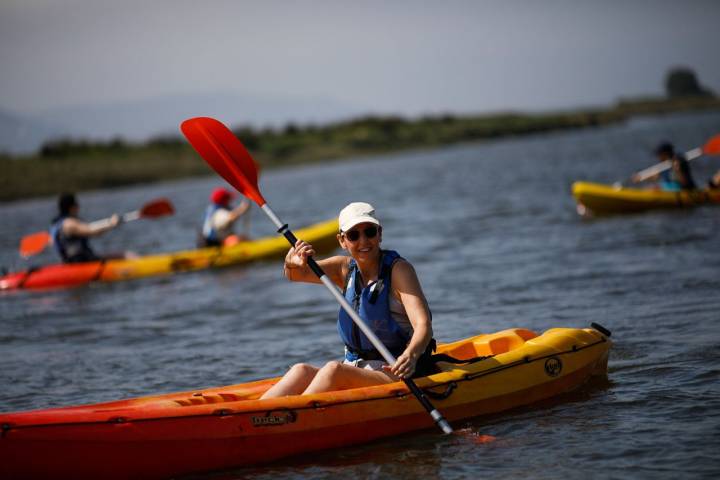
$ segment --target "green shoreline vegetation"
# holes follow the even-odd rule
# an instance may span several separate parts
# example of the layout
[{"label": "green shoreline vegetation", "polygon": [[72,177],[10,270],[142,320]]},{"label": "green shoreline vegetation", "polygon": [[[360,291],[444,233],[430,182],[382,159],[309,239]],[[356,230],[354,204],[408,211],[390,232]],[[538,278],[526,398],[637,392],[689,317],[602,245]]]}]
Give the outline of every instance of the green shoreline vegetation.
[{"label": "green shoreline vegetation", "polygon": [[[658,98],[622,100],[610,108],[533,114],[503,113],[475,116],[441,115],[410,119],[397,116],[370,116],[321,126],[288,124],[284,128],[272,129],[235,128],[234,132],[264,169],[421,148],[432,148],[455,143],[476,141],[559,130],[594,127],[622,122],[633,116],[663,114],[683,111],[720,110],[720,99],[704,96],[668,99]],[[20,156],[0,155],[0,202],[58,194],[64,191],[76,192],[212,174],[210,170],[179,133],[176,137],[154,138],[142,144],[134,144],[118,139],[106,142],[95,142],[65,139],[48,142],[34,155]]]}]

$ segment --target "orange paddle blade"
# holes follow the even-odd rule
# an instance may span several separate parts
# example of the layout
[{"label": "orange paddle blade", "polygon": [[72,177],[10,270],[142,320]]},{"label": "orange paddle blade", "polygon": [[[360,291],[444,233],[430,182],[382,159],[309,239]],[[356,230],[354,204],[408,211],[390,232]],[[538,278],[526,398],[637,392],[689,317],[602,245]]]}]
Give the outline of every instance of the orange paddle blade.
[{"label": "orange paddle blade", "polygon": [[261,206],[266,203],[257,186],[257,165],[240,141],[226,126],[217,120],[207,117],[196,117],[184,121],[181,125],[181,130],[193,147],[208,164],[230,184],[247,197],[251,199]]},{"label": "orange paddle blade", "polygon": [[158,217],[168,215],[172,215],[174,212],[174,208],[170,201],[164,198],[161,198],[150,202],[144,205],[140,211],[140,217]]},{"label": "orange paddle blade", "polygon": [[703,153],[707,155],[716,155],[720,154],[720,133],[711,138],[703,147]]},{"label": "orange paddle blade", "polygon": [[46,231],[41,231],[24,237],[21,239],[19,251],[21,256],[28,257],[39,253],[50,243],[51,239],[50,234]]}]

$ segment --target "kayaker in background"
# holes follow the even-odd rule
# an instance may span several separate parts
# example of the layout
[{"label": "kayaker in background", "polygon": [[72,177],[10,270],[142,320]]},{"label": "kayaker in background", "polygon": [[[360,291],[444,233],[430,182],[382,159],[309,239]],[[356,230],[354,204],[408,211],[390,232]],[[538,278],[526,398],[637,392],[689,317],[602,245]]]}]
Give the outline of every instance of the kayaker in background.
[{"label": "kayaker in background", "polygon": [[[394,365],[388,366],[379,353],[342,308],[339,313],[337,325],[340,336],[345,344],[345,358],[343,362],[330,361],[321,368],[302,363],[294,365],[281,380],[267,391],[262,398],[315,393],[395,382],[400,379],[426,375],[434,371],[430,359],[435,343],[432,337],[431,313],[414,268],[394,250],[381,250],[382,228],[373,208],[369,203],[357,202],[348,205],[339,214],[340,233],[336,236],[340,245],[350,256],[334,256],[317,262],[335,284],[343,290],[345,297],[388,349],[397,359]],[[284,262],[284,275],[291,281],[321,283],[307,264],[307,259],[316,253],[311,245],[300,240],[289,250]]]},{"label": "kayaker in background", "polygon": [[233,226],[238,219],[247,212],[250,207],[250,203],[244,198],[237,207],[231,208],[230,203],[236,195],[234,193],[224,188],[215,188],[210,196],[210,204],[206,209],[203,221],[201,237],[199,243],[201,247],[220,246],[227,246],[232,245],[247,239],[244,235],[240,236],[233,234]]},{"label": "kayaker in background", "polygon": [[114,214],[107,223],[101,226],[94,226],[79,219],[79,205],[73,193],[62,193],[58,200],[59,215],[52,220],[50,232],[54,248],[64,263],[72,263],[96,261],[105,259],[129,257],[133,254],[115,254],[99,256],[92,249],[89,244],[89,238],[100,235],[115,228],[120,222],[120,215]]},{"label": "kayaker in background", "polygon": [[[672,163],[671,168],[647,179],[647,180],[659,182],[660,189],[667,191],[693,190],[697,188],[691,174],[689,163],[683,155],[675,152],[674,146],[668,142],[661,142],[655,151],[659,163],[670,160]],[[633,183],[639,183],[644,180],[639,178],[636,173],[631,179]]]}]

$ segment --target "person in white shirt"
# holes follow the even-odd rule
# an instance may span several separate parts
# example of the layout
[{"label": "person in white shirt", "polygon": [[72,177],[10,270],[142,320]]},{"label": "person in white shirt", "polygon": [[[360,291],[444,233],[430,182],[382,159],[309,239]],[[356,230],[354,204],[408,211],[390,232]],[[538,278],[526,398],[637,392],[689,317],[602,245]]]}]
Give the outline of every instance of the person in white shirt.
[{"label": "person in white shirt", "polygon": [[232,208],[230,204],[236,195],[232,192],[224,188],[219,187],[213,190],[210,196],[211,203],[206,209],[203,221],[201,246],[228,246],[244,239],[233,233],[233,227],[236,221],[247,212],[250,207],[250,203],[244,198],[237,207]]}]

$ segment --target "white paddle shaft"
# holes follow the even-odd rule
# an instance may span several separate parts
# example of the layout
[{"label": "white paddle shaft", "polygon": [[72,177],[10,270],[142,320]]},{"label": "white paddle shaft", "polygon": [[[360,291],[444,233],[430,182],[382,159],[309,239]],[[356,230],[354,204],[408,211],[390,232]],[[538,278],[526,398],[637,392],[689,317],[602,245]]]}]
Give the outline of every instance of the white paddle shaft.
[{"label": "white paddle shaft", "polygon": [[[111,224],[111,217],[91,222],[88,224],[93,230],[97,229],[109,227]],[[125,223],[131,221],[136,220],[140,218],[140,210],[137,210],[123,214],[120,218],[120,223]]]},{"label": "white paddle shaft", "polygon": [[[643,181],[666,170],[670,168],[672,164],[671,160],[666,160],[641,171],[636,174],[638,181]],[[684,155],[688,162],[700,157],[703,153],[703,149],[699,147],[688,151]]]}]

